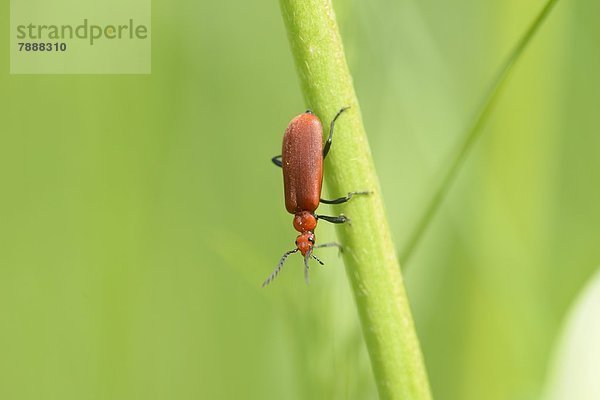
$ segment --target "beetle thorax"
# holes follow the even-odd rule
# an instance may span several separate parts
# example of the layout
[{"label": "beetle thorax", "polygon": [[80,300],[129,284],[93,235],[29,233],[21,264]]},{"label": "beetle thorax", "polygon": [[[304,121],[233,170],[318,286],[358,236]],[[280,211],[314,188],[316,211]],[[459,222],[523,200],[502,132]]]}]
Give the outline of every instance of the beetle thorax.
[{"label": "beetle thorax", "polygon": [[307,211],[302,211],[295,214],[293,222],[294,227],[298,232],[302,233],[315,230],[317,224],[317,220],[315,216],[311,213]]},{"label": "beetle thorax", "polygon": [[317,218],[310,212],[306,211],[302,211],[295,214],[293,222],[294,228],[300,233],[295,242],[298,249],[303,256],[313,247],[315,240],[314,230],[317,224]]}]

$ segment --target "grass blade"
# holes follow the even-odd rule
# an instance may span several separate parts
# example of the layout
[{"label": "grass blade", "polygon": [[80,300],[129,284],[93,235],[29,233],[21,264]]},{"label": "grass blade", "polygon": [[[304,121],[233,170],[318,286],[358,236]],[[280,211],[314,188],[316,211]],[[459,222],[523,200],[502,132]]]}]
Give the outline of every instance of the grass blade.
[{"label": "grass blade", "polygon": [[496,102],[515,65],[524,53],[527,46],[551,11],[557,0],[548,0],[541,10],[512,50],[498,72],[486,94],[483,102],[470,128],[454,153],[439,183],[435,189],[409,238],[408,242],[400,252],[400,259],[403,266],[408,264],[422,238],[455,180],[457,175],[478,138],[480,137],[488,117],[493,110]]}]

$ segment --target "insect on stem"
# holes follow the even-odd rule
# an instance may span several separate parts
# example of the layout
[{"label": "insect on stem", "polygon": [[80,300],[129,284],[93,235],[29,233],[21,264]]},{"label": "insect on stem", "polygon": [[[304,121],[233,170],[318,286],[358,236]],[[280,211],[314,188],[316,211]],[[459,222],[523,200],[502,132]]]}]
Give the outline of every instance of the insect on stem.
[{"label": "insect on stem", "polygon": [[263,283],[263,287],[270,283],[278,274],[281,269],[286,258],[291,254],[299,251],[304,258],[306,283],[309,284],[309,262],[311,257],[324,266],[324,264],[313,252],[314,248],[336,246],[341,250],[341,246],[331,243],[320,245],[315,245],[315,236],[314,231],[319,219],[335,224],[350,223],[350,219],[343,215],[335,216],[317,215],[315,211],[320,203],[331,204],[341,204],[347,202],[355,195],[369,195],[372,191],[362,191],[348,192],[347,196],[330,200],[320,199],[323,177],[323,163],[329,151],[332,141],[336,121],[350,107],[342,107],[331,121],[329,134],[324,146],[322,141],[323,127],[319,118],[309,110],[293,119],[289,124],[285,132],[282,145],[282,154],[272,158],[272,162],[277,166],[282,168],[284,184],[285,205],[288,212],[294,215],[293,226],[300,233],[296,239],[296,249],[285,253],[275,270]]}]

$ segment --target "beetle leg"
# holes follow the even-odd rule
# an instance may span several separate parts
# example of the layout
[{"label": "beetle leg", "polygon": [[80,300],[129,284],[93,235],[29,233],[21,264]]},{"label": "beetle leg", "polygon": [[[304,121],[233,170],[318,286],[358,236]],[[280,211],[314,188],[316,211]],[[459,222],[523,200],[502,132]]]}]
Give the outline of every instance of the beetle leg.
[{"label": "beetle leg", "polygon": [[334,126],[337,119],[344,111],[350,108],[349,105],[348,107],[344,107],[338,111],[338,112],[332,120],[330,125],[330,129],[328,138],[323,149],[323,159],[325,159],[328,153],[331,146],[334,129]]},{"label": "beetle leg", "polygon": [[349,192],[347,196],[334,199],[330,200],[322,199],[320,199],[320,202],[326,204],[341,204],[347,202],[351,199],[353,195],[368,195],[373,193],[369,191],[358,191],[356,192]]},{"label": "beetle leg", "polygon": [[305,269],[304,271],[305,277],[305,281],[308,286],[310,282],[309,277],[309,260],[312,254],[312,249],[310,249],[306,254],[304,258]]},{"label": "beetle leg", "polygon": [[319,215],[315,214],[316,219],[322,219],[328,222],[337,224],[346,223],[346,222],[350,223],[350,219],[342,214],[341,215],[336,217],[334,216]]},{"label": "beetle leg", "polygon": [[271,160],[276,166],[281,167],[282,167],[282,156],[280,155],[273,157]]},{"label": "beetle leg", "polygon": [[328,242],[330,243],[326,243],[313,246],[313,249],[315,249],[327,247],[337,247],[339,251],[339,253],[341,253],[343,252],[343,248],[339,243],[333,242]]}]

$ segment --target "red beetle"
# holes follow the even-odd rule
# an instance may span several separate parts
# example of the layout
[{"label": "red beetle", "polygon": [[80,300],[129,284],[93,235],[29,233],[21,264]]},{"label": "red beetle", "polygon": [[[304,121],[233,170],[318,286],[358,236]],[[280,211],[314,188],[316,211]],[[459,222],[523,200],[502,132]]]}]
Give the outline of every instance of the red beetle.
[{"label": "red beetle", "polygon": [[315,236],[314,231],[319,219],[334,223],[340,223],[349,222],[348,218],[343,215],[336,217],[314,214],[320,203],[331,204],[338,204],[345,203],[357,194],[369,194],[369,192],[350,192],[347,196],[331,200],[320,199],[323,177],[323,161],[327,155],[331,146],[335,123],[338,117],[350,107],[345,107],[338,112],[331,122],[328,139],[323,147],[322,140],[323,127],[318,117],[309,110],[293,119],[289,124],[284,135],[282,147],[282,155],[271,158],[272,162],[283,169],[285,203],[287,211],[294,215],[293,224],[295,229],[300,233],[295,240],[296,248],[284,254],[273,272],[263,283],[263,287],[269,284],[278,274],[282,268],[286,259],[289,255],[300,251],[304,258],[306,283],[308,283],[309,261],[311,257],[323,264],[313,253],[314,249],[322,247],[342,247],[336,243],[327,243],[315,246]]}]

